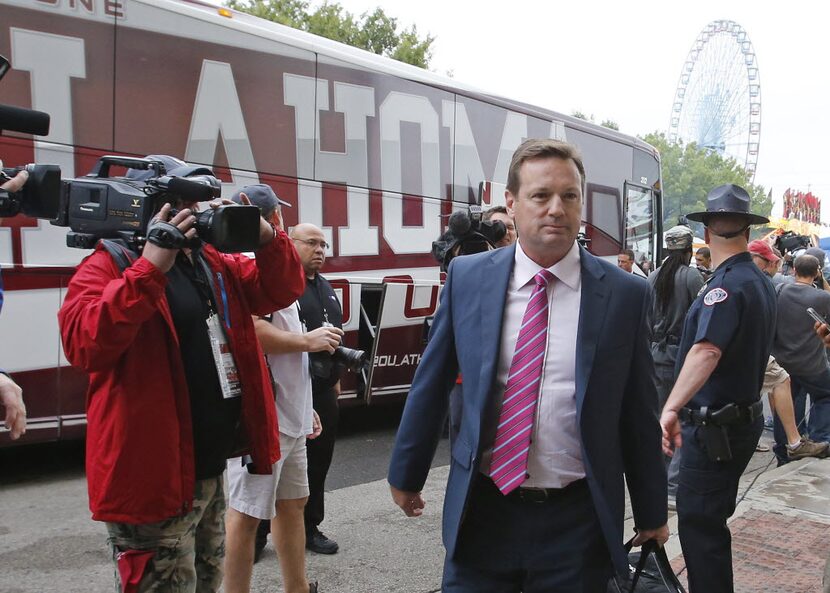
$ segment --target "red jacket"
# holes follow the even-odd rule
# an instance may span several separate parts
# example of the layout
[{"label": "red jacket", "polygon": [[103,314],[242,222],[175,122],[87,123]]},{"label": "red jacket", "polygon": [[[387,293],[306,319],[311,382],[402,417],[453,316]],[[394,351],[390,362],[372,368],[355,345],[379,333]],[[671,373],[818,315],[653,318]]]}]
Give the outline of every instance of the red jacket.
[{"label": "red jacket", "polygon": [[[194,490],[194,462],[190,402],[177,338],[165,293],[166,275],[142,257],[122,273],[108,252],[100,246],[78,268],[68,287],[66,297],[58,315],[64,349],[71,364],[88,372],[86,466],[90,507],[95,520],[136,524],[156,522],[191,510]],[[220,253],[207,244],[203,252],[214,275],[215,290],[220,291],[219,275],[225,285],[228,302],[229,339],[242,386],[242,438],[247,444],[257,473],[270,473],[271,466],[280,456],[276,413],[267,369],[253,326],[251,314],[266,315],[290,305],[304,292],[304,270],[291,240],[280,230],[272,242],[258,250],[256,259]]]}]

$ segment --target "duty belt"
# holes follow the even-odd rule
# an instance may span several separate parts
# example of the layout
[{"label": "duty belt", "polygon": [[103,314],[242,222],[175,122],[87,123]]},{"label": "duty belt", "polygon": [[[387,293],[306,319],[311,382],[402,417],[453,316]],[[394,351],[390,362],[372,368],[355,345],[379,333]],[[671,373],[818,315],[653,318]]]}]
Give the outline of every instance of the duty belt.
[{"label": "duty belt", "polygon": [[743,425],[750,424],[763,414],[763,405],[760,400],[748,405],[740,405],[731,403],[716,410],[706,406],[702,407],[698,410],[687,408],[681,409],[678,415],[682,422],[696,426],[711,424],[717,426]]}]

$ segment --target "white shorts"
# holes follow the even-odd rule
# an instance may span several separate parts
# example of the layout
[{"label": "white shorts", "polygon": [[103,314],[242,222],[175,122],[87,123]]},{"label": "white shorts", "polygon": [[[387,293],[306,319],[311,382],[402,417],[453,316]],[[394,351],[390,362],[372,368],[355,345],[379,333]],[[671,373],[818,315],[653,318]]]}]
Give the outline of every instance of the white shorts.
[{"label": "white shorts", "polygon": [[765,373],[761,393],[770,393],[774,388],[788,379],[790,375],[777,362],[774,357],[770,356],[768,362]]},{"label": "white shorts", "polygon": [[280,433],[279,437],[280,441],[281,458],[274,464],[271,475],[250,474],[241,463],[241,457],[228,459],[228,476],[229,506],[242,513],[259,519],[270,520],[275,516],[276,501],[281,500],[306,498],[309,494],[307,466],[306,436],[296,438]]}]

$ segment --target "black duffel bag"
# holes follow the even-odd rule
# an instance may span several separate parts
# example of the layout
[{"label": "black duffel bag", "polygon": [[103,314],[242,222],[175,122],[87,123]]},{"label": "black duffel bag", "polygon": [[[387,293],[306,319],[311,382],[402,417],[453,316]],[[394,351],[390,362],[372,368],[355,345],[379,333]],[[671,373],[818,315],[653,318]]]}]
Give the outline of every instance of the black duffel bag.
[{"label": "black duffel bag", "polygon": [[671,567],[663,547],[658,546],[655,540],[650,540],[643,544],[640,552],[631,552],[633,539],[628,541],[625,545],[629,561],[629,574],[617,575],[610,580],[607,589],[608,593],[686,593]]}]

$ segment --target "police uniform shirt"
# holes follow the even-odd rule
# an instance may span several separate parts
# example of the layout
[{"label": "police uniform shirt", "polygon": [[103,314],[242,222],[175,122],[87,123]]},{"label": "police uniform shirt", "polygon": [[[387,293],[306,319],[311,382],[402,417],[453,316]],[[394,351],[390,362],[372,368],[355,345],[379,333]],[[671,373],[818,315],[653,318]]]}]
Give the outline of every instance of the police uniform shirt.
[{"label": "police uniform shirt", "polygon": [[[338,328],[342,328],[342,312],[340,303],[329,282],[318,273],[313,279],[306,278],[306,289],[298,301],[300,312],[300,317],[307,331],[311,331],[320,327],[326,322]],[[312,377],[312,387],[315,392],[332,387],[339,379],[339,369],[335,365],[328,380]],[[330,357],[327,352],[321,353],[310,353],[310,358],[321,356]]]},{"label": "police uniform shirt", "polygon": [[720,361],[708,380],[690,402],[689,407],[697,409],[704,406],[721,407],[730,403],[748,405],[758,400],[773,339],[776,314],[776,301],[773,287],[769,279],[756,267],[747,251],[731,257],[718,266],[693,303],[686,318],[675,372],[680,371],[690,348],[696,343],[709,341],[723,352]]}]

